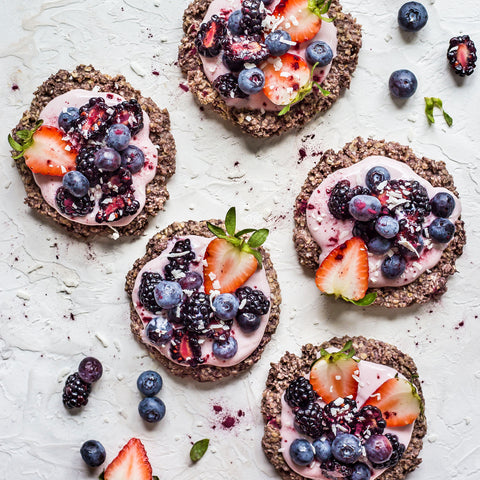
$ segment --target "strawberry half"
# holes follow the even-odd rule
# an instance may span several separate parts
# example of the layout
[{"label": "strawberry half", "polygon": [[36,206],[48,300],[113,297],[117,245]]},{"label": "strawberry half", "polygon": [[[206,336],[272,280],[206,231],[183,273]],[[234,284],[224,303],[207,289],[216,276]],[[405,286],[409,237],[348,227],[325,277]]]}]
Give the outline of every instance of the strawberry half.
[{"label": "strawberry half", "polygon": [[273,63],[268,63],[263,69],[265,76],[265,84],[263,90],[264,94],[276,105],[287,105],[294,101],[301,89],[310,82],[311,72],[307,63],[304,59],[297,55],[287,53],[280,57],[273,59]]},{"label": "strawberry half", "polygon": [[323,292],[329,294],[333,294],[337,297],[340,296],[347,300],[357,301],[364,298],[368,288],[369,272],[367,248],[363,240],[358,237],[353,237],[335,248],[329,254],[323,261],[317,271],[315,281],[318,288]]},{"label": "strawberry half", "polygon": [[355,353],[350,340],[339,352],[330,353],[323,349],[321,351],[321,357],[313,363],[310,374],[310,382],[314,390],[322,399],[326,403],[333,401],[340,397],[344,398],[351,395],[355,400],[358,389],[358,383],[355,377],[358,377],[358,363],[352,358]]},{"label": "strawberry half", "polygon": [[373,393],[365,404],[378,407],[382,412],[388,427],[400,427],[413,423],[420,414],[422,407],[422,403],[414,385],[408,381],[402,378],[393,378],[388,380],[384,383]]},{"label": "strawberry half", "polygon": [[152,480],[152,469],[142,442],[136,438],[132,438],[123,448],[115,459],[109,464],[104,473],[104,480]]}]

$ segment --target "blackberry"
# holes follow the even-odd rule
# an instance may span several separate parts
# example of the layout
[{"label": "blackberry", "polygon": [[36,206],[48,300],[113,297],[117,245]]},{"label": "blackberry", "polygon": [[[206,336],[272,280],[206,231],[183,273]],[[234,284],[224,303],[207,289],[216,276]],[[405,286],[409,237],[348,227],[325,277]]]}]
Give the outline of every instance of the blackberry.
[{"label": "blackberry", "polygon": [[112,172],[104,172],[100,178],[101,189],[104,194],[113,194],[117,195],[118,194],[122,195],[126,194],[131,191],[132,181],[132,175],[129,169],[121,167],[112,174]]},{"label": "blackberry", "polygon": [[431,211],[430,199],[426,190],[418,181],[402,180],[390,180],[384,188],[377,196],[383,205],[392,211],[400,209],[410,214],[418,213],[422,221]]},{"label": "blackberry", "polygon": [[241,70],[241,69],[245,63],[259,64],[269,56],[269,51],[265,44],[261,43],[252,37],[233,37],[225,44],[224,55],[224,60],[227,65],[236,66],[235,71]]},{"label": "blackberry", "polygon": [[76,170],[84,174],[89,181],[91,186],[98,184],[102,175],[98,168],[94,165],[94,154],[102,147],[99,145],[86,147],[81,148],[76,158]]},{"label": "blackberry", "polygon": [[223,75],[218,76],[213,82],[213,87],[219,92],[222,97],[229,98],[245,98],[249,97],[239,88],[237,79],[232,73],[228,73]]},{"label": "blackberry", "polygon": [[241,9],[242,15],[240,23],[240,27],[246,35],[256,35],[260,36],[263,32],[262,23],[266,16],[265,9],[262,0],[243,0]]},{"label": "blackberry", "polygon": [[391,443],[393,450],[392,454],[389,459],[385,462],[378,464],[372,463],[373,467],[377,469],[384,469],[389,468],[395,466],[399,462],[403,455],[406,449],[405,445],[401,444],[398,439],[397,435],[386,433],[385,435]]},{"label": "blackberry", "polygon": [[194,292],[192,295],[186,298],[181,308],[180,315],[181,320],[186,329],[190,332],[198,335],[207,333],[209,328],[210,321],[213,316],[213,311],[210,304],[210,296],[202,292]]},{"label": "blackberry", "polygon": [[362,438],[367,439],[372,435],[379,434],[383,434],[386,424],[386,423],[379,408],[371,405],[366,405],[359,410],[355,415],[351,432],[355,435]]},{"label": "blackberry", "polygon": [[326,405],[323,410],[323,425],[328,434],[335,436],[339,433],[349,433],[352,431],[352,427],[357,411],[357,405],[353,398],[347,397],[345,398],[340,398],[333,401]]},{"label": "blackberry", "polygon": [[227,34],[227,27],[225,21],[214,14],[208,22],[202,23],[195,39],[195,43],[198,53],[206,57],[214,57],[218,55],[222,48],[224,40]]},{"label": "blackberry", "polygon": [[353,236],[361,238],[367,244],[370,240],[378,235],[375,229],[376,218],[375,220],[368,222],[363,222],[356,220],[353,227],[352,232]]},{"label": "blackberry", "polygon": [[215,319],[214,323],[209,325],[209,330],[206,334],[207,337],[218,341],[219,342],[226,342],[229,338],[231,334],[231,328],[233,324],[233,320],[223,320]]},{"label": "blackberry", "polygon": [[201,347],[197,338],[185,332],[181,329],[176,329],[174,332],[170,345],[170,352],[172,359],[178,362],[187,364],[193,367],[203,363]]},{"label": "blackberry", "polygon": [[67,409],[80,408],[88,403],[88,397],[91,391],[91,384],[82,381],[77,371],[76,373],[69,375],[66,381],[63,391],[63,404]]},{"label": "blackberry", "polygon": [[240,302],[238,313],[253,313],[257,315],[264,315],[268,313],[270,306],[270,301],[266,297],[261,290],[253,289],[247,286],[241,287],[236,290],[235,293]]},{"label": "blackberry", "polygon": [[190,239],[188,239],[177,241],[169,254],[169,263],[164,268],[165,280],[174,281],[183,273],[189,272],[190,263],[195,260],[196,256],[194,251],[192,251]]},{"label": "blackberry", "polygon": [[75,197],[62,186],[57,189],[55,200],[56,200],[56,204],[61,212],[66,215],[72,217],[82,217],[92,212],[95,205],[94,197],[90,193],[82,197]]},{"label": "blackberry", "polygon": [[344,220],[351,218],[349,211],[348,204],[353,197],[357,195],[367,195],[371,193],[367,188],[359,186],[350,189],[350,182],[347,180],[340,180],[332,189],[328,202],[328,207],[331,214],[337,219]]},{"label": "blackberry", "polygon": [[312,387],[309,381],[304,377],[299,377],[290,383],[285,392],[285,400],[290,407],[295,408],[305,408],[316,400],[317,396]]},{"label": "blackberry", "polygon": [[140,207],[139,202],[134,198],[133,192],[130,191],[124,194],[112,195],[103,195],[99,203],[99,210],[96,215],[95,220],[97,223],[112,222],[124,217],[132,215],[136,213]]},{"label": "blackberry", "polygon": [[350,478],[353,472],[353,466],[340,463],[336,459],[333,458],[321,463],[322,474],[326,477],[332,479],[346,479]]},{"label": "blackberry", "polygon": [[321,436],[324,430],[323,427],[323,414],[322,407],[317,403],[313,403],[304,408],[298,409],[295,413],[295,428],[301,433],[308,435],[313,438],[317,438]]},{"label": "blackberry", "polygon": [[122,124],[128,127],[130,130],[132,137],[136,134],[142,129],[144,125],[143,120],[143,113],[142,109],[140,105],[135,98],[130,100],[122,102],[116,105],[112,123],[115,124]]},{"label": "blackberry", "polygon": [[154,292],[155,287],[163,278],[159,273],[153,272],[144,272],[142,275],[141,281],[139,289],[139,299],[142,305],[149,311],[155,314],[159,314],[161,312],[161,308],[158,305],[155,299]]},{"label": "blackberry", "polygon": [[109,125],[111,125],[115,109],[107,105],[104,99],[100,97],[95,98],[91,98],[88,103],[79,109],[79,118],[76,123],[75,129],[85,140],[98,139],[104,136]]},{"label": "blackberry", "polygon": [[476,48],[473,42],[467,34],[462,36],[454,37],[450,40],[447,52],[447,58],[454,72],[462,77],[471,75],[474,71],[476,64],[477,57],[476,52]]}]

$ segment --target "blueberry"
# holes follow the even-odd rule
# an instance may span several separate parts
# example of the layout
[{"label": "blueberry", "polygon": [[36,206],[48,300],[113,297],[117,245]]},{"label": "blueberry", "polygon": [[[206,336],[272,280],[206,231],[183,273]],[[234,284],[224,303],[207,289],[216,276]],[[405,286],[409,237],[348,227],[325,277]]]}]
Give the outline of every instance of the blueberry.
[{"label": "blueberry", "polygon": [[143,168],[145,161],[145,157],[143,151],[135,145],[129,145],[126,149],[122,151],[121,156],[121,165],[126,168],[132,173],[137,173]]},{"label": "blueberry", "polygon": [[253,94],[260,92],[263,88],[265,84],[265,76],[263,72],[260,68],[255,67],[250,69],[245,69],[240,72],[238,79],[238,85],[241,90],[248,95]]},{"label": "blueberry", "polygon": [[362,454],[362,446],[361,442],[359,438],[351,434],[342,433],[336,436],[332,443],[332,454],[336,460],[348,464],[353,464],[359,459]]},{"label": "blueberry", "polygon": [[402,242],[402,240],[398,241],[399,253],[406,259],[414,259],[414,260],[419,258],[423,250],[424,246],[424,241],[421,235],[410,239],[408,241]]},{"label": "blueberry", "polygon": [[332,61],[333,57],[333,52],[330,46],[326,43],[322,41],[316,41],[309,44],[306,50],[306,58],[307,62],[313,65],[318,63],[317,67],[322,67],[328,65]]},{"label": "blueberry", "polygon": [[379,235],[387,239],[394,238],[398,234],[399,230],[399,225],[398,221],[394,218],[387,215],[383,215],[378,218],[375,224],[375,229]]},{"label": "blueberry", "polygon": [[432,213],[437,217],[448,218],[452,213],[455,207],[455,201],[452,195],[446,192],[439,192],[431,199],[430,204],[432,209]]},{"label": "blueberry", "polygon": [[372,473],[370,469],[366,464],[362,463],[359,462],[359,463],[354,464],[352,473],[350,477],[349,476],[350,480],[370,480]]},{"label": "blueberry", "polygon": [[393,451],[392,445],[388,438],[384,435],[372,435],[365,444],[365,450],[368,460],[373,463],[382,463],[388,461],[392,455]]},{"label": "blueberry", "polygon": [[157,372],[150,370],[141,373],[137,380],[137,387],[140,392],[147,397],[152,397],[158,393],[162,389],[163,381],[161,377]]},{"label": "blueberry", "polygon": [[80,451],[82,458],[86,464],[90,467],[97,467],[101,465],[105,460],[106,456],[106,452],[102,444],[95,440],[87,440],[81,447]]},{"label": "blueberry", "polygon": [[230,359],[237,353],[238,347],[237,341],[231,335],[227,340],[223,342],[216,340],[213,342],[212,349],[214,356],[220,359],[226,359],[224,360]]},{"label": "blueberry", "polygon": [[300,439],[296,439],[291,443],[289,451],[292,461],[297,465],[302,466],[306,466],[311,464],[314,459],[314,450],[311,444],[307,440],[298,438]]},{"label": "blueberry", "polygon": [[90,185],[89,181],[86,176],[82,173],[78,171],[74,170],[66,173],[63,177],[62,182],[64,188],[70,193],[74,196],[79,198],[87,195]]},{"label": "blueberry", "polygon": [[452,238],[454,234],[455,230],[455,226],[450,220],[443,218],[435,218],[432,222],[428,227],[428,232],[430,237],[435,241],[441,243],[445,243],[449,242]]},{"label": "blueberry", "polygon": [[418,2],[412,1],[406,3],[399,9],[398,16],[398,21],[400,28],[406,31],[413,32],[419,31],[421,29],[425,26],[428,20],[428,15],[427,11],[423,5]]},{"label": "blueberry", "polygon": [[236,10],[231,13],[228,18],[227,24],[228,28],[233,35],[243,35],[243,29],[241,25],[241,20],[242,22],[243,16],[241,10]]},{"label": "blueberry", "polygon": [[174,307],[179,304],[182,300],[183,296],[183,292],[181,287],[179,283],[172,281],[162,280],[158,282],[154,288],[154,295],[156,303],[163,309],[169,309]]},{"label": "blueberry", "polygon": [[377,236],[370,239],[367,244],[367,247],[370,252],[374,254],[381,255],[385,254],[392,246],[392,242],[386,238]]},{"label": "blueberry", "polygon": [[261,322],[261,318],[262,317],[250,312],[240,313],[237,317],[237,322],[241,330],[247,333],[250,333],[257,330],[259,327]]},{"label": "blueberry", "polygon": [[116,170],[120,167],[121,163],[121,157],[119,153],[115,149],[108,147],[104,147],[95,152],[94,157],[94,163],[97,168],[102,171],[106,171],[111,172]]},{"label": "blueberry", "polygon": [[389,82],[389,88],[392,95],[399,98],[408,98],[412,96],[415,92],[417,88],[418,84],[416,76],[409,70],[405,69],[401,69],[393,72],[390,77]]},{"label": "blueberry", "polygon": [[390,180],[391,177],[389,171],[385,168],[381,166],[375,166],[368,171],[366,175],[366,185],[370,190],[375,191],[378,185],[383,182]]},{"label": "blueberry", "polygon": [[93,383],[99,380],[103,373],[103,367],[100,361],[93,357],[85,357],[80,363],[78,369],[78,374],[81,379],[82,380],[87,383]]},{"label": "blueberry", "polygon": [[381,210],[381,204],[378,198],[374,197],[370,195],[356,195],[350,200],[349,205],[349,211],[353,218],[360,221],[368,221],[373,219],[377,217]]},{"label": "blueberry", "polygon": [[107,146],[113,148],[119,152],[125,150],[128,146],[130,142],[131,138],[131,134],[130,130],[126,125],[122,124],[114,124],[108,129],[106,137],[106,142]]},{"label": "blueberry", "polygon": [[280,56],[288,52],[292,45],[291,43],[291,37],[289,33],[285,31],[281,30],[275,30],[266,36],[265,43],[271,55],[276,56]]},{"label": "blueberry", "polygon": [[229,320],[233,319],[236,315],[239,307],[239,301],[236,296],[230,293],[224,293],[226,294],[221,294],[215,297],[213,301],[213,306],[215,313],[217,317],[223,320]]},{"label": "blueberry", "polygon": [[159,316],[151,319],[147,325],[145,330],[145,334],[152,344],[159,346],[163,346],[171,340],[173,336],[173,328],[169,321],[163,316]]},{"label": "blueberry", "polygon": [[146,397],[138,404],[138,411],[142,419],[143,419],[149,423],[154,423],[158,422],[163,419],[166,411],[165,405],[163,401],[156,397]]},{"label": "blueberry", "polygon": [[61,129],[65,132],[69,132],[72,127],[74,127],[76,121],[79,117],[79,110],[74,107],[68,107],[61,112],[58,118],[58,124]]},{"label": "blueberry", "polygon": [[320,462],[324,462],[330,459],[332,455],[331,446],[331,442],[327,438],[323,439],[318,439],[313,442],[313,446],[315,451],[315,458]]},{"label": "blueberry", "polygon": [[384,276],[391,279],[398,277],[405,271],[406,265],[405,259],[401,255],[395,254],[390,257],[385,258],[381,266],[381,269]]},{"label": "blueberry", "polygon": [[193,291],[199,289],[203,284],[203,277],[197,272],[191,271],[186,272],[184,277],[183,277],[178,281],[183,290]]}]

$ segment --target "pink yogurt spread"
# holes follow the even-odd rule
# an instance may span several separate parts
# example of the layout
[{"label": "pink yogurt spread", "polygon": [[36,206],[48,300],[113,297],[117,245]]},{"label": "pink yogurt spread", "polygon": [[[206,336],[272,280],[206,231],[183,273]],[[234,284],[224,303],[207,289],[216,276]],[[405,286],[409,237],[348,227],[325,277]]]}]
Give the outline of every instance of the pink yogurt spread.
[{"label": "pink yogurt spread", "polygon": [[[301,43],[291,47],[288,53],[296,54],[306,60],[306,49],[311,42],[320,40],[325,42],[330,46],[335,58],[337,51],[337,30],[333,22],[328,22],[322,21],[321,28],[314,38],[306,42]],[[238,98],[222,98],[228,106],[253,110],[280,111],[283,107],[273,103],[267,98],[263,92],[259,92],[244,99]],[[241,8],[242,0],[213,0],[206,13],[202,23],[209,21],[212,16],[216,14],[221,18],[227,19],[230,13]],[[203,64],[205,74],[211,83],[219,76],[231,72],[222,61],[222,52],[217,56],[211,58],[199,55]],[[320,67],[315,70],[315,80],[320,84],[324,81],[331,68],[331,63],[323,67]],[[274,29],[282,29],[282,23],[278,24],[268,12],[272,12],[281,0],[276,0],[266,8],[267,12],[266,22],[273,22]],[[273,63],[277,57],[270,57],[266,60]],[[266,63],[260,66],[261,69]]]},{"label": "pink yogurt spread", "polygon": [[[378,156],[371,156],[349,167],[337,170],[326,178],[315,190],[312,194],[307,205],[306,215],[308,228],[315,241],[321,248],[322,252],[319,259],[319,264],[337,246],[343,243],[353,236],[352,231],[354,219],[338,220],[331,215],[328,208],[329,193],[336,183],[345,179],[350,181],[351,187],[358,185],[365,186],[365,176],[369,169],[378,165],[384,166],[390,173],[392,179],[416,180],[425,187],[430,199],[439,192],[447,192],[451,194],[447,189],[440,187],[434,187],[426,180],[418,175],[406,164],[386,157]],[[385,257],[368,252],[369,266],[369,287],[400,286],[411,283],[425,271],[434,267],[439,261],[443,251],[449,243],[444,244],[433,242],[429,239],[424,239],[425,245],[420,257],[414,260],[408,260],[404,273],[395,279],[387,279],[381,272],[381,265]],[[455,197],[455,208],[449,219],[453,224],[458,219],[461,213],[460,201]],[[424,220],[424,227],[428,226],[436,216],[431,214]]]},{"label": "pink yogurt spread", "polygon": [[[289,451],[291,443],[298,438],[309,438],[295,431],[294,424],[294,414],[291,408],[286,402],[283,394],[282,398],[281,427],[280,431],[281,437],[281,452],[285,460],[291,469],[303,476],[310,479],[321,480],[328,480],[328,478],[321,474],[320,462],[315,460],[308,466],[304,467],[297,465],[292,461]],[[360,409],[363,405],[376,390],[381,385],[390,378],[394,378],[397,375],[402,378],[404,377],[391,367],[362,360],[358,363],[359,373],[358,390],[356,400],[357,405]],[[398,436],[399,442],[403,444],[407,447],[410,441],[415,423],[403,427],[386,427],[384,433],[390,433]],[[380,470],[374,470],[372,475],[371,480],[375,479],[385,471],[385,469]],[[318,403],[323,407],[325,403],[318,399]],[[363,461],[361,457],[359,461]]]},{"label": "pink yogurt spread", "polygon": [[[115,221],[100,224],[95,221],[95,217],[99,209],[97,204],[102,194],[98,189],[95,193],[96,205],[92,212],[82,217],[70,217],[64,214],[58,209],[55,199],[57,189],[62,186],[62,177],[34,174],[34,178],[41,191],[42,195],[46,202],[63,216],[72,221],[86,225],[124,226],[131,222],[144,208],[146,197],[146,185],[154,179],[158,160],[157,150],[149,138],[150,122],[148,115],[143,111],[144,127],[133,137],[130,143],[142,149],[145,156],[145,165],[138,173],[132,175],[132,186],[134,190],[135,199],[140,203],[140,207],[134,215],[126,216]],[[92,97],[101,97],[105,99],[106,104],[112,106],[124,101],[124,98],[116,94],[105,92],[98,92],[79,89],[75,89],[57,97],[48,103],[42,111],[40,117],[46,125],[58,128],[58,117],[62,110],[71,107],[79,108],[87,103]]]},{"label": "pink yogurt spread", "polygon": [[[226,367],[238,364],[250,355],[259,345],[268,322],[269,312],[267,314],[262,316],[259,328],[251,333],[244,333],[234,321],[231,332],[238,344],[238,351],[232,359],[226,360],[216,358],[212,353],[212,339],[205,338],[201,346],[202,350],[202,358],[206,361],[202,364]],[[166,249],[156,258],[147,263],[142,269],[137,276],[132,294],[132,300],[137,313],[146,325],[154,315],[143,307],[139,299],[139,289],[143,272],[152,271],[161,273],[168,262],[168,256],[177,240],[190,239],[191,245],[197,259],[203,259],[208,245],[213,239],[200,236],[190,235],[175,238],[169,241]],[[269,300],[270,298],[270,289],[264,268],[254,273],[243,286],[248,286],[262,291]],[[155,346],[163,355],[176,363],[180,363],[172,359],[170,353],[170,343],[161,347]],[[196,266],[192,261],[189,269],[203,275],[203,264],[201,260]],[[144,333],[143,337],[144,343],[151,344]],[[200,291],[205,291],[201,286]]]}]

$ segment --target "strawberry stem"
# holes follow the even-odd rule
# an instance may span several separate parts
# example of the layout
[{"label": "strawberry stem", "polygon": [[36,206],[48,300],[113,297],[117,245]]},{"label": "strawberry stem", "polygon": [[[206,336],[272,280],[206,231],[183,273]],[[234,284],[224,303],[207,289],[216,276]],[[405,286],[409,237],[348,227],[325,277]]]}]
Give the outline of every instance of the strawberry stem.
[{"label": "strawberry stem", "polygon": [[8,135],[8,142],[12,149],[20,153],[17,155],[12,155],[12,159],[16,160],[22,157],[25,151],[32,146],[34,142],[33,137],[34,133],[40,128],[43,123],[43,120],[38,120],[35,124],[32,130],[18,130],[15,135],[21,140],[18,142],[13,138],[11,134]]}]

